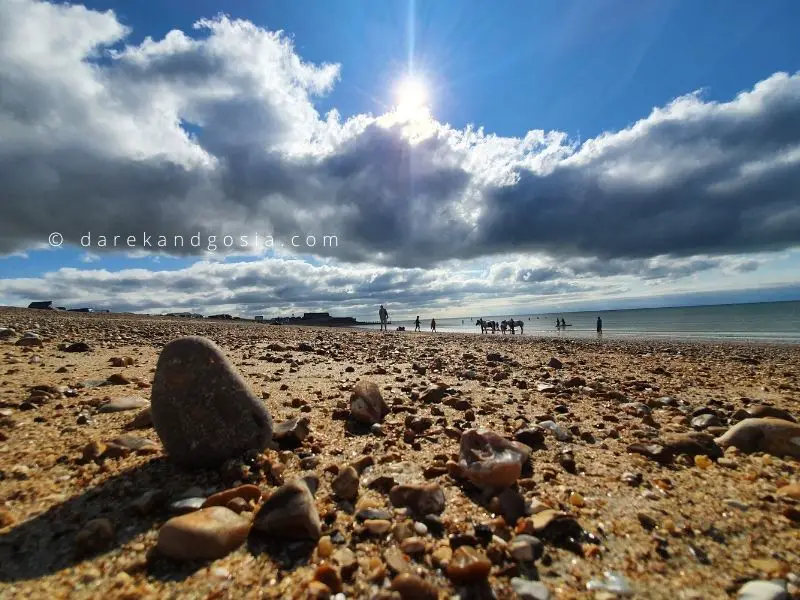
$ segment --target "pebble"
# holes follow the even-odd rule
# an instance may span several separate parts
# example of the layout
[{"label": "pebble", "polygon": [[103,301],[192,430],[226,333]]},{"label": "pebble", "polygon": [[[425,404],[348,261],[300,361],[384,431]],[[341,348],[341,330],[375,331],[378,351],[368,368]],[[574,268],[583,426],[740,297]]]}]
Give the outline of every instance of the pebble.
[{"label": "pebble", "polygon": [[273,431],[273,440],[283,449],[290,449],[299,447],[308,436],[310,432],[309,427],[310,420],[306,417],[296,419],[292,419],[276,424]]},{"label": "pebble", "polygon": [[796,500],[800,500],[800,483],[793,483],[781,487],[777,489],[777,494],[782,496],[786,496]]},{"label": "pebble", "polygon": [[415,521],[413,527],[415,532],[419,535],[426,535],[428,532],[428,528],[424,523],[420,522],[416,522]]},{"label": "pebble", "polygon": [[75,552],[77,557],[81,558],[108,549],[114,540],[115,530],[113,523],[107,518],[98,518],[89,521],[78,533],[75,539]]},{"label": "pebble", "polygon": [[546,585],[540,582],[524,579],[514,576],[511,580],[511,584],[515,592],[520,600],[549,600],[551,596],[549,590]]},{"label": "pebble", "polygon": [[87,352],[91,351],[91,347],[85,342],[75,342],[65,347],[63,351],[70,352]]},{"label": "pebble", "polygon": [[400,545],[401,550],[407,554],[412,555],[425,553],[426,547],[425,541],[422,538],[416,537],[410,537],[403,540]]},{"label": "pebble", "polygon": [[272,438],[272,418],[263,401],[252,392],[242,377],[214,343],[203,337],[183,337],[166,344],[159,357],[153,382],[151,409],[154,426],[170,459],[184,467],[215,467],[226,460],[239,456],[248,450],[263,450]]},{"label": "pebble", "polygon": [[516,561],[523,562],[533,562],[542,556],[544,548],[542,541],[533,536],[522,534],[516,536],[511,542],[508,547],[509,553]]},{"label": "pebble", "polygon": [[325,535],[321,537],[318,543],[317,548],[317,553],[320,558],[324,559],[330,557],[333,552],[333,544],[330,536]]},{"label": "pebble", "polygon": [[343,587],[341,575],[338,568],[335,567],[326,562],[322,562],[316,569],[314,573],[314,580],[324,583],[332,592],[337,593],[342,592]]},{"label": "pebble", "polygon": [[449,563],[446,572],[449,579],[458,585],[466,585],[479,583],[487,579],[491,568],[491,562],[485,554],[470,546],[461,546],[455,550]]},{"label": "pebble", "polygon": [[362,526],[365,531],[373,535],[383,535],[389,532],[392,528],[392,524],[389,520],[375,519],[370,519],[365,521],[364,521]]},{"label": "pebble", "polygon": [[138,413],[126,426],[127,429],[143,429],[152,427],[153,425],[151,408],[148,406]]},{"label": "pebble", "polygon": [[200,510],[204,505],[206,501],[206,497],[190,497],[188,498],[183,498],[169,503],[168,508],[169,511],[174,514],[186,514]]},{"label": "pebble", "polygon": [[435,483],[430,483],[426,484],[410,484],[394,486],[389,492],[390,500],[394,506],[399,508],[408,507],[414,513],[418,515],[440,514],[444,511],[445,505],[444,493],[439,485]]},{"label": "pebble", "polygon": [[358,473],[354,467],[348,466],[340,471],[331,484],[332,489],[337,496],[345,500],[353,500],[358,497],[359,489],[359,477]]},{"label": "pebble", "polygon": [[128,396],[126,397],[116,398],[98,408],[98,412],[103,413],[121,412],[149,407],[149,402],[141,397],[135,396]]},{"label": "pebble", "polygon": [[587,590],[592,591],[604,591],[624,597],[632,597],[634,592],[627,580],[624,576],[618,573],[607,571],[603,580],[599,579],[593,579],[588,582],[586,586]]},{"label": "pebble", "polygon": [[539,426],[551,431],[558,442],[568,443],[573,440],[573,435],[567,429],[551,420],[547,420],[538,423]]},{"label": "pebble", "polygon": [[274,492],[262,505],[255,519],[254,529],[274,536],[301,539],[319,539],[321,535],[321,523],[313,495],[306,481],[299,479],[284,485]]},{"label": "pebble", "polygon": [[392,580],[391,589],[395,592],[399,594],[402,600],[438,600],[439,596],[438,588],[431,583],[412,573],[401,573]]},{"label": "pebble", "polygon": [[351,394],[350,405],[351,415],[357,420],[365,424],[370,425],[381,422],[386,415],[390,412],[388,406],[384,400],[378,387],[374,382],[368,381],[359,381],[354,386]]},{"label": "pebble", "polygon": [[213,506],[168,520],[160,529],[158,535],[157,550],[161,553],[177,560],[215,559],[226,555],[241,545],[246,539],[251,527],[251,521],[222,506]]},{"label": "pebble", "polygon": [[411,565],[408,559],[399,548],[392,546],[385,551],[383,558],[387,565],[393,573],[399,574],[406,573],[411,571]]},{"label": "pebble", "polygon": [[224,506],[233,500],[238,498],[248,502],[256,502],[260,501],[262,495],[261,491],[257,486],[250,484],[240,486],[222,491],[211,495],[205,501],[203,508],[211,506]]},{"label": "pebble", "polygon": [[745,583],[739,590],[737,596],[737,600],[790,600],[789,595],[784,586],[772,581],[755,580]]},{"label": "pebble", "polygon": [[766,417],[745,419],[732,427],[723,435],[715,440],[718,445],[724,448],[732,446],[745,453],[764,452],[776,456],[790,456],[794,458],[800,458],[800,424],[780,419]]},{"label": "pebble", "polygon": [[523,466],[530,458],[530,448],[518,442],[512,442],[494,432],[483,429],[470,429],[462,434],[460,442],[460,459],[458,463],[449,463],[452,476],[469,480],[475,486],[486,489],[503,489],[515,483],[521,475]]}]

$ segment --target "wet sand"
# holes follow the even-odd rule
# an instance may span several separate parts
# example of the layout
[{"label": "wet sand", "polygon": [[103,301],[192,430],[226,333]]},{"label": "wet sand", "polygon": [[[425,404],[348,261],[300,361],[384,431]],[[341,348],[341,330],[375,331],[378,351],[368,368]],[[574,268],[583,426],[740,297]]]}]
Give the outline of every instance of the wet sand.
[{"label": "wet sand", "polygon": [[[402,597],[388,592],[400,543],[393,533],[407,521],[420,544],[406,559],[412,570],[437,587],[440,596],[515,598],[511,578],[539,579],[555,598],[614,598],[613,592],[586,589],[610,570],[622,576],[637,598],[731,598],[748,580],[782,578],[796,595],[800,583],[798,459],[727,449],[720,460],[682,454],[666,462],[630,450],[700,429],[719,436],[758,405],[769,405],[800,418],[800,347],[791,345],[544,339],[527,336],[380,332],[0,308],[0,325],[17,332],[0,343],[0,598],[286,598],[325,597],[325,586],[309,585],[324,554],[315,543],[254,539],[222,558],[204,563],[169,560],[154,551],[159,528],[172,516],[169,503],[185,495],[203,496],[251,481],[268,496],[282,482],[313,473],[320,480],[315,500],[327,539],[355,555],[356,565],[335,565],[344,598]],[[183,335],[203,335],[218,344],[269,409],[275,422],[306,416],[311,432],[297,449],[267,448],[258,459],[272,467],[262,471],[181,470],[167,461],[154,428],[128,429],[138,410],[101,412],[107,401],[135,395],[148,402],[157,359],[164,344]],[[514,487],[530,514],[509,526],[497,502],[449,476],[446,463],[458,458],[460,431],[485,427],[513,440],[516,431],[551,421],[567,431],[572,441],[560,441],[549,431],[532,451],[530,469]],[[439,524],[416,525],[376,482],[383,476],[399,482],[440,484],[446,503]],[[544,555],[533,563],[516,559],[510,552],[517,534],[537,533],[530,523],[545,507],[563,511],[584,531],[570,541],[544,535]],[[391,410],[378,431],[355,431],[346,421],[351,388],[358,379],[376,382]],[[474,544],[493,564],[486,582],[457,586],[441,564],[442,548]],[[351,504],[336,498],[330,489],[334,474],[366,454],[374,464],[362,471],[359,498]],[[393,532],[367,536],[353,514],[365,506],[389,511]],[[154,446],[95,457],[91,451],[125,433],[152,441]],[[104,545],[92,552],[81,535],[90,519],[107,518],[113,527]],[[164,504],[144,512],[131,507],[148,490],[161,491]],[[418,394],[440,382],[450,390],[442,402],[421,403]],[[28,329],[41,335],[42,346],[14,345]],[[431,418],[417,433],[407,430],[407,419]],[[84,341],[91,350],[67,353],[58,347]]]}]

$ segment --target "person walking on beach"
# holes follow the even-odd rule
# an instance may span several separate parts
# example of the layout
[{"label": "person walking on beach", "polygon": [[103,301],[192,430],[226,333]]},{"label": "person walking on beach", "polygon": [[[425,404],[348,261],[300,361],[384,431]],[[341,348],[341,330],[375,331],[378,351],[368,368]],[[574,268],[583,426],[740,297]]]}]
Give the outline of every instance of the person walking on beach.
[{"label": "person walking on beach", "polygon": [[556,320],[556,328],[559,329],[561,328],[560,320],[558,317]]},{"label": "person walking on beach", "polygon": [[388,331],[388,325],[387,327],[388,319],[388,312],[382,304],[379,309],[380,329],[382,331]]},{"label": "person walking on beach", "polygon": [[420,318],[421,317],[417,316],[415,322],[415,331],[421,331],[420,326]]},{"label": "person walking on beach", "polygon": [[431,320],[431,331],[434,332],[436,331],[436,323],[435,318]]},{"label": "person walking on beach", "polygon": [[598,315],[596,325],[598,335],[602,333],[602,320]]}]

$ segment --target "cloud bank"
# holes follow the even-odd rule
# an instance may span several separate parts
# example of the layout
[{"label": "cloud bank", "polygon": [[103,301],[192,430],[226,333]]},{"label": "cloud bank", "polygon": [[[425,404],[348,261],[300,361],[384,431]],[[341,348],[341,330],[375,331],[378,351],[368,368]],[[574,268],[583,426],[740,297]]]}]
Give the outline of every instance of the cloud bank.
[{"label": "cloud bank", "polygon": [[[249,233],[253,228],[279,236],[337,234],[341,244],[327,253],[346,263],[383,265],[405,272],[453,260],[531,252],[594,269],[626,269],[647,279],[655,256],[686,262],[692,270],[723,255],[788,249],[800,243],[800,74],[777,73],[726,102],[710,102],[695,92],[656,109],[624,130],[606,133],[577,146],[564,133],[531,130],[522,138],[499,137],[475,128],[457,129],[423,115],[407,121],[395,114],[359,115],[344,120],[335,112],[320,116],[313,102],[336,86],[340,66],[305,62],[285,35],[222,16],[198,22],[192,32],[171,31],[163,39],[125,44],[129,31],[113,13],[31,0],[0,0],[0,210],[0,253],[19,252],[43,242],[52,230],[75,242],[88,230],[109,235],[206,232],[217,235]],[[520,285],[548,276],[535,268],[521,274]]]}]

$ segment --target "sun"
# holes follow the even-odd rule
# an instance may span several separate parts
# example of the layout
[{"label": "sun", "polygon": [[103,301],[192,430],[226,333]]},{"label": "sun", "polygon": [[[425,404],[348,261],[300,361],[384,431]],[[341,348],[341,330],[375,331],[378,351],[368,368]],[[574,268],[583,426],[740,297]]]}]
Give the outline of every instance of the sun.
[{"label": "sun", "polygon": [[396,108],[398,114],[405,117],[418,117],[426,115],[428,112],[429,96],[427,87],[424,81],[420,77],[409,75],[400,81],[397,85],[395,91],[397,103]]}]

